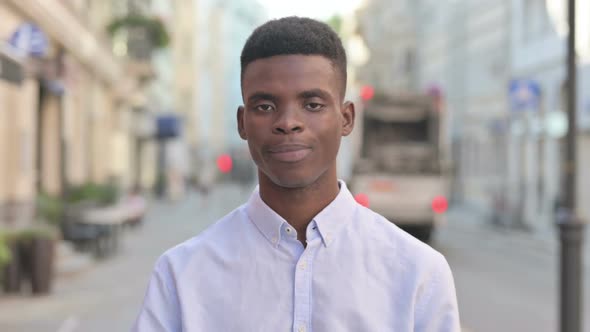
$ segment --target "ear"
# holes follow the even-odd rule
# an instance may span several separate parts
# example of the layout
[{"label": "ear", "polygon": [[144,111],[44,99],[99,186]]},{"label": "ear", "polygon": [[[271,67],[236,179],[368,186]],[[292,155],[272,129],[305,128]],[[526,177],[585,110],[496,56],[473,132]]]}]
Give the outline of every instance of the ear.
[{"label": "ear", "polygon": [[243,106],[239,106],[237,110],[237,124],[238,132],[240,136],[243,140],[247,140],[247,137],[246,132],[244,126],[244,108]]},{"label": "ear", "polygon": [[355,108],[354,103],[350,101],[346,101],[343,105],[341,112],[342,112],[342,136],[348,136],[352,131],[354,127],[355,119]]}]

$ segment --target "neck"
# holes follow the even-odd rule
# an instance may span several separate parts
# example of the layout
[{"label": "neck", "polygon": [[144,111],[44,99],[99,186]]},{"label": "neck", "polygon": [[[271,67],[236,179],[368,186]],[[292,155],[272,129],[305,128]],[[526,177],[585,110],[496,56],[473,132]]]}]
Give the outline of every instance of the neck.
[{"label": "neck", "polygon": [[298,234],[298,239],[305,245],[305,240],[307,227],[313,218],[335,199],[339,191],[338,181],[335,170],[329,170],[312,184],[301,188],[288,188],[282,187],[272,182],[266,175],[259,173],[259,184],[260,195],[262,199],[267,205],[288,222],[291,226],[295,228]]}]

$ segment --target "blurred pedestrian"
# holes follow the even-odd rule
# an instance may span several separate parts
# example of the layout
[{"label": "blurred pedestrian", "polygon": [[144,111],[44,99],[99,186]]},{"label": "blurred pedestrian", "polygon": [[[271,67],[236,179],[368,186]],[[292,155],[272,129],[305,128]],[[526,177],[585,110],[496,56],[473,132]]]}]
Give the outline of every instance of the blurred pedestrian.
[{"label": "blurred pedestrian", "polygon": [[146,200],[142,194],[140,185],[136,184],[131,189],[126,196],[124,200],[124,203],[127,207],[129,211],[129,222],[131,226],[136,226],[141,224],[147,210],[147,204]]},{"label": "blurred pedestrian", "polygon": [[353,103],[344,101],[346,86],[346,56],[339,37],[326,24],[306,18],[290,17],[271,21],[256,29],[246,42],[241,55],[242,74],[241,83],[244,104],[237,111],[239,135],[248,143],[251,155],[258,168],[259,185],[246,204],[238,208],[196,237],[166,252],[157,262],[133,331],[386,331],[460,331],[458,312],[453,277],[445,258],[433,249],[398,228],[383,217],[356,203],[345,183],[337,178],[336,158],[342,136],[350,134],[354,126],[355,112]]},{"label": "blurred pedestrian", "polygon": [[199,189],[201,196],[201,203],[206,204],[208,200],[210,193],[213,188],[215,184],[218,173],[217,169],[214,164],[212,160],[206,160],[202,165],[199,175]]}]

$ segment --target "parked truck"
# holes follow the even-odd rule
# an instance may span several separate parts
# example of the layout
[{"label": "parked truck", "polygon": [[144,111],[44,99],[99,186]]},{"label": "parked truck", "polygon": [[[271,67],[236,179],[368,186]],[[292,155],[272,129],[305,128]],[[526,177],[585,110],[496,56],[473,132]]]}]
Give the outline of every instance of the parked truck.
[{"label": "parked truck", "polygon": [[376,97],[365,103],[356,125],[357,149],[357,156],[349,183],[353,193],[367,203],[371,209],[377,212],[424,242],[429,242],[434,227],[443,220],[448,203],[450,180],[450,167],[445,140],[445,119],[435,97],[428,95],[403,94]]}]

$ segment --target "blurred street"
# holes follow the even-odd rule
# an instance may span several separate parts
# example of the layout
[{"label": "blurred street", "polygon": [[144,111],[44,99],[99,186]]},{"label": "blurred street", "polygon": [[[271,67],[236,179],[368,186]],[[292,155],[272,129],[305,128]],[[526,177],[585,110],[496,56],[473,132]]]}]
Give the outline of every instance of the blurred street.
[{"label": "blurred street", "polygon": [[221,187],[205,199],[201,195],[191,194],[185,200],[177,202],[155,202],[141,228],[125,234],[125,241],[118,255],[105,261],[94,262],[85,269],[61,278],[57,278],[54,291],[49,296],[35,297],[20,296],[3,298],[0,302],[0,332],[54,331],[65,332],[83,331],[88,332],[117,331],[128,331],[139,309],[148,280],[156,259],[167,249],[197,234],[207,226],[242,203],[245,191],[237,187]]},{"label": "blurred street", "polygon": [[[181,202],[155,202],[141,230],[125,233],[126,241],[120,254],[112,259],[94,263],[86,269],[56,280],[55,291],[48,296],[32,298],[19,296],[0,300],[0,331],[23,332],[72,332],[125,331],[129,329],[140,305],[149,275],[156,258],[165,250],[201,231],[211,223],[245,201],[250,189],[229,185],[223,185],[213,191],[205,201],[200,194],[193,193]],[[450,212],[448,224],[438,230],[433,245],[446,256],[454,272],[464,330],[472,332],[503,331],[556,331],[557,272],[556,241],[540,239],[529,234],[494,229],[464,210],[455,209]],[[586,288],[585,301],[590,301],[590,291]],[[590,332],[590,320],[585,321],[586,330]],[[590,308],[586,307],[585,316],[590,318]],[[22,313],[25,306],[28,313]]]},{"label": "blurred street", "polygon": [[466,0],[462,1],[360,0],[288,1],[266,0],[0,0],[0,332],[93,332],[129,330],[142,301],[154,262],[165,250],[193,236],[247,200],[258,175],[248,144],[236,131],[236,108],[249,105],[243,93],[241,53],[252,31],[268,20],[294,15],[314,18],[327,24],[340,38],[347,57],[345,99],[354,103],[357,114],[353,132],[342,139],[336,163],[338,177],[345,180],[358,202],[391,219],[447,256],[455,277],[461,318],[465,332],[559,331],[560,294],[568,294],[574,315],[561,321],[577,323],[576,295],[581,293],[582,330],[590,332],[590,244],[584,244],[580,270],[575,245],[566,258],[569,275],[560,290],[560,240],[555,218],[561,215],[564,226],[586,223],[585,242],[590,239],[590,53],[590,0]]},{"label": "blurred street", "polygon": [[[447,258],[454,274],[462,324],[470,331],[484,332],[501,331],[558,331],[558,291],[559,251],[557,232],[540,236],[528,233],[503,230],[477,219],[477,216],[464,210],[455,209],[450,212],[448,225],[440,228],[433,245],[438,250]],[[585,248],[585,284],[590,283],[590,257],[588,248]],[[587,287],[582,301],[586,303],[590,300],[590,291]],[[585,319],[583,331],[590,331],[590,320]],[[582,315],[590,318],[590,307],[586,306]]]}]

